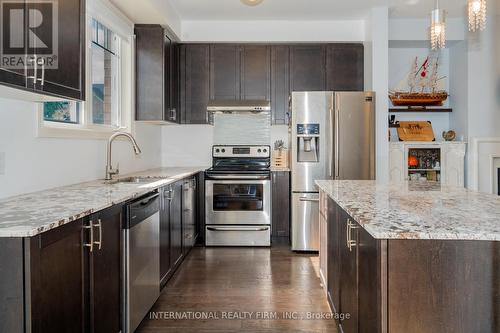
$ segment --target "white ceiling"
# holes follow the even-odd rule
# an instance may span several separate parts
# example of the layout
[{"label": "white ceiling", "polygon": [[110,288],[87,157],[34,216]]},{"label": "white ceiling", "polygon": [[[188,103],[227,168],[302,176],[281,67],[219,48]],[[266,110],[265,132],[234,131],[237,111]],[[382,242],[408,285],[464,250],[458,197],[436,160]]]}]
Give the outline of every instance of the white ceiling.
[{"label": "white ceiling", "polygon": [[[246,6],[238,0],[167,0],[177,12],[181,20],[324,20],[353,19],[362,18],[366,16],[370,8],[377,6],[388,5],[390,9],[391,17],[414,18],[427,18],[435,3],[435,0],[266,0],[260,5],[253,7]],[[464,16],[466,0],[440,0],[440,7],[446,9],[450,17]]]}]

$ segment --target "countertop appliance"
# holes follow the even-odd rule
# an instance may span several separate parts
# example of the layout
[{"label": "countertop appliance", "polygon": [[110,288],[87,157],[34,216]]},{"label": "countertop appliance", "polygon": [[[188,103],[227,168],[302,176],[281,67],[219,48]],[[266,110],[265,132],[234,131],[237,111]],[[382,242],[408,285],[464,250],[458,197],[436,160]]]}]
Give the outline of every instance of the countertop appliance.
[{"label": "countertop appliance", "polygon": [[270,246],[271,228],[271,215],[270,146],[248,146],[216,146],[212,147],[213,166],[206,171],[206,196],[205,201],[206,219],[206,246]]},{"label": "countertop appliance", "polygon": [[159,240],[160,221],[159,212],[159,194],[158,192],[131,202],[127,207],[127,215],[126,222],[123,229],[124,235],[124,251],[125,255],[124,272],[124,322],[125,332],[133,333],[159,297],[160,291]]},{"label": "countertop appliance", "polygon": [[314,182],[315,180],[336,179],[369,180],[375,178],[375,94],[371,92],[293,92],[291,98],[292,118],[290,123],[291,147],[292,207],[292,251],[319,251],[319,194]]}]

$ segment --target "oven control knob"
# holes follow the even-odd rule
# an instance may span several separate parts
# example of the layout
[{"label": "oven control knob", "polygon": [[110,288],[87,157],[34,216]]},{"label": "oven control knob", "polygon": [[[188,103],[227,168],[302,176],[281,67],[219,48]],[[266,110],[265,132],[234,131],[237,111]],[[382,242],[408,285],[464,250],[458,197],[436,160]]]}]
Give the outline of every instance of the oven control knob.
[{"label": "oven control knob", "polygon": [[262,152],[261,149],[258,149],[257,152],[260,153]]},{"label": "oven control knob", "polygon": [[263,152],[266,153],[267,153],[267,149],[264,149]]},{"label": "oven control knob", "polygon": [[222,149],[222,153],[225,153],[225,149]]},{"label": "oven control knob", "polygon": [[220,152],[220,149],[217,149],[215,150],[217,154],[218,153]]}]

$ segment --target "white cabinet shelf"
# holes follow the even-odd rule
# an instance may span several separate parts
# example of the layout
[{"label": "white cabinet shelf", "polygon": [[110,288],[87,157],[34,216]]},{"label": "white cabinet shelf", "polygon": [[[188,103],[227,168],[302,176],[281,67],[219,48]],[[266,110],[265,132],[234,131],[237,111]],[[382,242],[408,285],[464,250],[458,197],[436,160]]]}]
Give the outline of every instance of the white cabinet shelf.
[{"label": "white cabinet shelf", "polygon": [[[390,142],[390,180],[393,182],[401,182],[409,179],[410,173],[430,173],[434,172],[439,173],[441,184],[452,186],[464,187],[465,169],[465,156],[466,144],[463,142]],[[408,167],[408,158],[410,151],[416,149],[440,149],[440,168],[431,168],[413,169]]]}]

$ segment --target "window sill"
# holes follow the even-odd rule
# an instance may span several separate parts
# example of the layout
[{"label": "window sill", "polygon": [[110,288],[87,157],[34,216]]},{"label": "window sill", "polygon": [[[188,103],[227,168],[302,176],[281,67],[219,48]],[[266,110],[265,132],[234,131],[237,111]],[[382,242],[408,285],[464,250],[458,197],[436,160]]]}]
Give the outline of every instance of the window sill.
[{"label": "window sill", "polygon": [[[40,138],[59,138],[82,139],[95,139],[106,140],[114,133],[118,131],[118,129],[111,129],[113,128],[105,129],[83,128],[73,128],[50,126],[39,126],[36,136]],[[130,129],[119,129],[119,131],[130,132]]]}]

